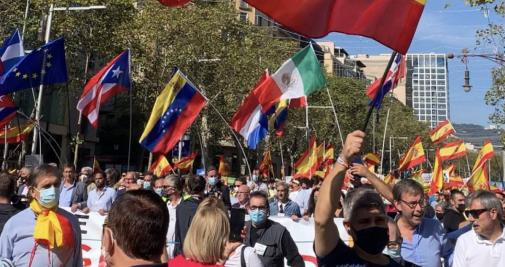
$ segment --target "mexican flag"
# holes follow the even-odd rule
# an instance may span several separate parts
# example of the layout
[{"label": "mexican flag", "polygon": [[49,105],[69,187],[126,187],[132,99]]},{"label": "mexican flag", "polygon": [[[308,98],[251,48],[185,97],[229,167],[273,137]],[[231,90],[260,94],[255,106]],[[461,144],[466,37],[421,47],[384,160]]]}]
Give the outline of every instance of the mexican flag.
[{"label": "mexican flag", "polygon": [[271,80],[269,84],[270,93],[278,95],[280,100],[287,99],[293,99],[305,97],[325,87],[325,79],[319,62],[316,56],[312,45],[309,45],[299,51],[291,58],[282,64],[282,65],[270,78]]}]

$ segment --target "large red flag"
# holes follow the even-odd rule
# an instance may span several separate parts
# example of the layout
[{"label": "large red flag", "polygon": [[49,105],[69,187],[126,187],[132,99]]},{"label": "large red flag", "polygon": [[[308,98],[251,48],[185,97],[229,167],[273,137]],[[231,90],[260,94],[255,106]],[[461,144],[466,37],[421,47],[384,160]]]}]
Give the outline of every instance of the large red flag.
[{"label": "large red flag", "polygon": [[412,40],[425,5],[426,0],[299,0],[245,0],[251,5],[287,28],[307,37],[316,38],[324,37],[331,32],[338,32],[369,37],[393,49],[402,54],[406,54]]}]

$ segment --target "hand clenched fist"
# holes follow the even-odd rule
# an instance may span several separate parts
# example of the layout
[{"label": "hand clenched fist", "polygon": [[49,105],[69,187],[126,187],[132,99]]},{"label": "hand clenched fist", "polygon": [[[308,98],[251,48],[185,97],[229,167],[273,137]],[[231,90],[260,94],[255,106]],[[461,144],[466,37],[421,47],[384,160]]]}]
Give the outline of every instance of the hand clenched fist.
[{"label": "hand clenched fist", "polygon": [[354,155],[360,152],[363,142],[364,136],[365,138],[365,133],[359,130],[357,130],[347,135],[345,143],[341,153],[340,157],[347,162],[349,162],[353,155]]}]

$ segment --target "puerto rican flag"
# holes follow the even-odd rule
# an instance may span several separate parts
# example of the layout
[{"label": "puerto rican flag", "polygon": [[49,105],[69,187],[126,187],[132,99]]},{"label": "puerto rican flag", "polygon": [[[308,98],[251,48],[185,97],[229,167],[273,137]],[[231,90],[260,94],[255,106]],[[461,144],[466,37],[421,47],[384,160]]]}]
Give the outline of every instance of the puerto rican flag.
[{"label": "puerto rican flag", "polygon": [[129,50],[125,50],[119,55],[111,61],[95,75],[91,78],[85,86],[78,103],[77,108],[81,113],[82,116],[86,116],[92,126],[96,129],[98,125],[98,118],[100,106],[108,101],[113,96],[122,92],[129,91],[131,87],[130,70],[130,55]]},{"label": "puerto rican flag", "polygon": [[17,108],[10,97],[6,95],[1,95],[0,98],[0,130],[12,120],[16,115]]},{"label": "puerto rican flag", "polygon": [[7,72],[17,63],[25,56],[23,46],[20,35],[18,29],[11,34],[11,36],[6,39],[3,44],[0,48],[0,76]]},{"label": "puerto rican flag", "polygon": [[381,90],[379,90],[381,79],[376,79],[367,89],[366,95],[369,97],[370,101],[369,105],[379,109],[381,105],[383,99],[385,95],[396,87],[398,83],[401,78],[405,77],[405,71],[406,67],[405,56],[397,54],[386,77],[386,78]]}]

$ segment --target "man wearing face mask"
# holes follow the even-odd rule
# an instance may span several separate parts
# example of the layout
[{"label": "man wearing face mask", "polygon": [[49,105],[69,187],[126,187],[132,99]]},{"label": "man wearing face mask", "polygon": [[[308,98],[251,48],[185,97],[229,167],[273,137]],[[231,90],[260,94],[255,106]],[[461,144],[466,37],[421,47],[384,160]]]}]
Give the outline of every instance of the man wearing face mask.
[{"label": "man wearing face mask", "polygon": [[[102,241],[102,256],[106,264],[111,267],[134,266],[167,266],[167,263],[161,264],[161,256],[165,248],[165,236],[168,226],[168,212],[164,203],[152,190],[133,190],[124,193],[114,202],[104,225]],[[142,222],[150,227],[139,227],[138,222]]]},{"label": "man wearing face mask", "polygon": [[261,191],[257,191],[250,194],[250,203],[248,211],[251,220],[245,223],[246,233],[244,244],[247,246],[253,247],[256,253],[260,258],[264,266],[284,266],[284,257],[287,261],[288,265],[296,267],[305,266],[304,262],[289,232],[286,228],[278,223],[268,219],[269,214],[268,199],[267,195]]},{"label": "man wearing face mask", "polygon": [[153,173],[151,172],[146,172],[144,175],[143,183],[142,185],[143,189],[150,190],[153,186],[153,181],[156,180]]},{"label": "man wearing face mask", "polygon": [[31,200],[28,208],[20,212],[7,221],[0,239],[0,258],[5,258],[12,261],[15,266],[82,266],[81,231],[77,218],[65,210],[58,208],[58,188],[60,184],[61,174],[57,168],[47,165],[41,165],[35,171],[28,182]]},{"label": "man wearing face mask", "polygon": [[179,177],[174,175],[170,175],[163,179],[164,185],[164,190],[167,197],[167,208],[169,212],[169,225],[167,233],[167,240],[166,238],[167,246],[167,250],[168,258],[173,258],[173,253],[175,245],[175,228],[177,219],[177,215],[176,211],[177,207],[182,201],[182,186]]},{"label": "man wearing face mask", "polygon": [[347,136],[344,146],[338,158],[337,162],[322,183],[314,215],[315,227],[315,235],[314,248],[319,266],[401,266],[396,262],[382,253],[389,241],[387,224],[388,220],[382,198],[370,188],[362,187],[348,193],[344,201],[344,225],[354,241],[354,247],[348,247],[340,238],[338,229],[334,221],[334,214],[339,204],[340,194],[347,170],[353,156],[360,152],[365,134],[361,131],[354,131]]},{"label": "man wearing face mask", "polygon": [[267,184],[263,182],[260,178],[259,170],[254,168],[251,179],[251,184],[248,184],[248,185],[251,189],[252,192],[258,191],[262,191],[268,194],[269,193],[268,186]]},{"label": "man wearing face mask", "polygon": [[447,233],[460,229],[459,228],[460,223],[466,221],[466,219],[463,214],[465,207],[465,198],[464,193],[459,190],[455,189],[451,190],[450,199],[450,206],[445,211],[444,217],[443,217],[442,221]]},{"label": "man wearing face mask", "polygon": [[208,169],[206,179],[207,183],[205,192],[207,197],[208,196],[212,196],[217,197],[217,198],[222,200],[226,207],[229,209],[231,208],[230,193],[229,187],[222,183],[219,176],[218,175],[215,167],[211,165]]}]

